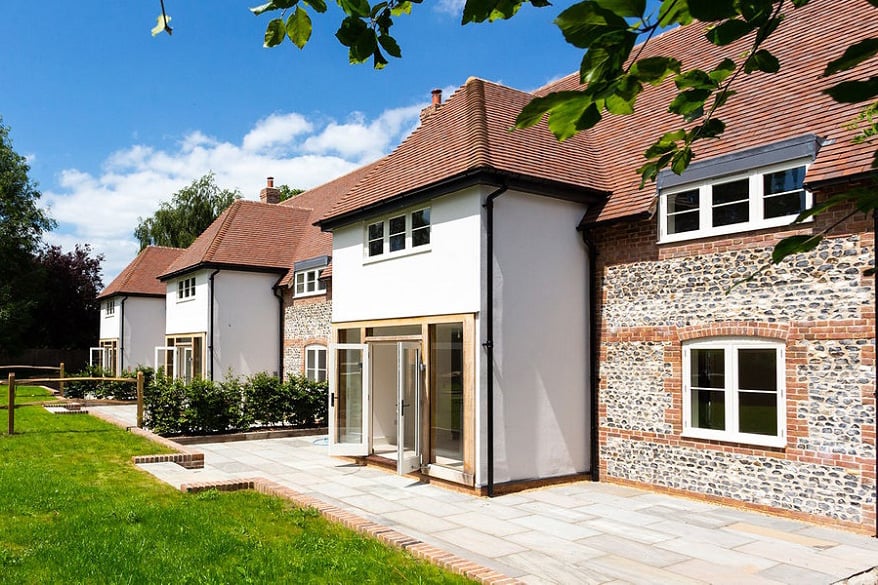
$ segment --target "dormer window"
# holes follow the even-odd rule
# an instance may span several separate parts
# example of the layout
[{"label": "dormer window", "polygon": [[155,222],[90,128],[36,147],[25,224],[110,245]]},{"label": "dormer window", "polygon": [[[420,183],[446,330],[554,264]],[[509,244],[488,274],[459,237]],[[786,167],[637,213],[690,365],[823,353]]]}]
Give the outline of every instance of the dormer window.
[{"label": "dormer window", "polygon": [[811,204],[811,195],[803,187],[806,165],[801,161],[796,164],[758,169],[736,175],[716,178],[661,191],[659,201],[659,242],[664,243],[788,225]]},{"label": "dormer window", "polygon": [[295,273],[295,296],[298,297],[319,294],[325,292],[326,288],[325,282],[320,280],[319,275],[321,269],[313,269],[309,270],[301,271]]}]

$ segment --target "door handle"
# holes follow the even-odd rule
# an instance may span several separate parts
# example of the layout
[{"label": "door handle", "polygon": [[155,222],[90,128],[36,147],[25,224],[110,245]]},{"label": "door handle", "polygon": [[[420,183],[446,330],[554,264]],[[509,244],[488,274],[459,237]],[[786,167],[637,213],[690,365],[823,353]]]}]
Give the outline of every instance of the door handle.
[{"label": "door handle", "polygon": [[330,393],[330,407],[334,407],[335,405],[335,393]]}]

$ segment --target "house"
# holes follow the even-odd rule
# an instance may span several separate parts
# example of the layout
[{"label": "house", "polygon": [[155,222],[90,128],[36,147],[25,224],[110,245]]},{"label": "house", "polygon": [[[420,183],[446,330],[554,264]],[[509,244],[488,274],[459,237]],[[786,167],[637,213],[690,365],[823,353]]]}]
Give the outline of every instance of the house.
[{"label": "house", "polygon": [[[650,142],[681,123],[665,110],[675,90],[672,82],[645,90],[633,115],[609,119],[559,145],[543,125],[509,133],[516,115],[533,95],[475,79],[425,111],[421,126],[391,154],[377,163],[318,222],[332,234],[332,343],[330,350],[330,453],[378,458],[404,474],[413,471],[489,493],[579,476],[665,490],[870,531],[876,523],[875,284],[863,272],[875,263],[873,220],[845,208],[790,227],[800,210],[857,187],[875,188],[876,173],[870,166],[874,145],[854,145],[848,123],[859,108],[833,102],[818,90],[840,80],[821,80],[822,68],[859,36],[878,35],[878,21],[864,22],[846,2],[814,3],[792,11],[766,47],[784,63],[780,74],[742,76],[721,115],[729,127],[723,140],[697,145],[698,156],[684,175],[662,174],[656,185],[640,190],[636,171]],[[639,56],[674,54],[688,67],[712,67],[726,55],[746,51],[746,40],[722,49],[706,43],[701,22],[654,37]],[[760,272],[775,242],[788,235],[817,233],[826,228],[830,236],[814,251]],[[574,74],[536,93],[577,88]],[[856,72],[878,72],[874,56]]]},{"label": "house", "polygon": [[98,347],[91,348],[91,363],[100,366],[116,375],[141,365],[155,368],[154,347],[164,343],[165,285],[156,278],[184,251],[178,248],[151,246],[142,250],[137,256],[97,297],[100,303],[100,337]]},{"label": "house", "polygon": [[[601,205],[590,208],[578,228],[594,252],[592,303],[596,401],[593,435],[597,438],[597,477],[604,480],[651,487],[873,532],[876,520],[875,281],[863,273],[875,263],[873,219],[844,206],[795,227],[788,224],[801,210],[856,188],[876,189],[876,170],[870,166],[876,144],[855,144],[849,123],[862,106],[836,103],[819,91],[852,75],[822,79],[822,69],[858,38],[878,35],[878,20],[864,21],[853,2],[815,3],[790,11],[766,47],[783,63],[780,74],[742,76],[734,85],[736,94],[718,114],[729,127],[723,139],[696,145],[697,157],[681,177],[664,171],[653,188],[640,189],[634,170],[651,141],[680,124],[665,109],[675,91],[671,83],[645,92],[632,116],[608,118],[584,137],[602,163],[603,185],[613,194]],[[725,55],[741,55],[748,41],[718,48],[703,41],[704,25],[697,23],[661,35],[648,43],[641,57],[672,53],[688,67],[712,67]],[[766,269],[774,244],[785,236],[817,233],[830,230],[818,249]],[[540,92],[575,89],[579,81],[571,75]],[[858,78],[878,74],[878,61],[874,57],[855,72]],[[752,281],[735,284],[754,273]]]},{"label": "house", "polygon": [[507,128],[532,95],[473,78],[442,105],[437,94],[414,133],[382,160],[319,221],[322,228],[332,232],[334,364],[330,403],[330,452],[337,454],[378,456],[393,462],[400,474],[418,470],[426,475],[491,492],[496,484],[580,475],[592,471],[590,417],[588,279],[590,258],[576,227],[590,206],[606,198],[596,179],[577,170],[594,164],[580,137],[560,144],[543,127],[510,133]]},{"label": "house", "polygon": [[279,285],[289,271],[291,256],[311,214],[311,210],[278,205],[280,192],[269,178],[267,187],[262,190],[260,202],[240,200],[233,202],[159,277],[165,286],[166,304],[163,342],[155,348],[157,359],[168,375],[188,380],[199,377],[218,381],[229,375],[251,375],[259,372],[280,375],[282,371],[283,300]]}]

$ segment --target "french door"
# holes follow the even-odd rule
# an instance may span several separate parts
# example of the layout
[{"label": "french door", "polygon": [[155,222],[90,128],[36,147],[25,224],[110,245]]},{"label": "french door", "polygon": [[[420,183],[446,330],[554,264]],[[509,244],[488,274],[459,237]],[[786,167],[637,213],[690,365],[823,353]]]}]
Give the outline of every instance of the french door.
[{"label": "french door", "polygon": [[369,347],[365,344],[343,344],[333,344],[330,354],[329,419],[329,450],[331,455],[340,456],[365,456],[369,454],[371,437],[370,432]]},{"label": "french door", "polygon": [[399,474],[407,474],[421,467],[421,419],[422,415],[421,400],[421,344],[417,342],[398,342],[397,347],[397,406],[398,410],[397,429],[397,470]]}]

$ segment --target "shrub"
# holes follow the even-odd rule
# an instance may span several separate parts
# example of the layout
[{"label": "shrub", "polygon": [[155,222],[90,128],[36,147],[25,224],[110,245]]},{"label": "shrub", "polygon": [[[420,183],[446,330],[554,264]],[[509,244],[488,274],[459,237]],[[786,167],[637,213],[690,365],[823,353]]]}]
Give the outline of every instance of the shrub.
[{"label": "shrub", "polygon": [[170,435],[183,434],[183,409],[185,404],[186,388],[182,380],[175,380],[165,377],[161,372],[144,388],[144,425],[160,435]]},{"label": "shrub", "polygon": [[289,399],[286,395],[286,388],[280,382],[278,378],[264,373],[258,373],[247,380],[243,387],[243,402],[244,418],[247,427],[254,426],[270,426],[284,423],[289,416],[290,406]]},{"label": "shrub", "polygon": [[327,406],[328,384],[324,382],[314,382],[303,376],[292,376],[283,384],[288,388],[287,392],[291,401],[288,422],[293,425],[307,427],[314,426],[326,420],[327,414]]},{"label": "shrub", "polygon": [[236,385],[216,384],[208,380],[200,379],[194,379],[186,388],[185,405],[182,414],[182,425],[184,433],[195,434],[206,434],[220,432],[225,432],[238,429],[241,421],[241,397]]}]

